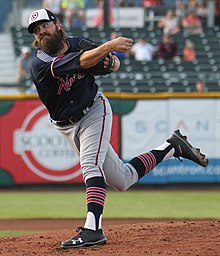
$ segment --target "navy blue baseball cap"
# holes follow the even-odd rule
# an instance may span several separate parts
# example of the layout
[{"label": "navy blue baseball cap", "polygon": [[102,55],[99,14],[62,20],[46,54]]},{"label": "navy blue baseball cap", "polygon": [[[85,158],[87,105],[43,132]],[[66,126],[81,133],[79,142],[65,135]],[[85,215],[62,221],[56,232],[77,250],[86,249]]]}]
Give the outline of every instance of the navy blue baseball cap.
[{"label": "navy blue baseball cap", "polygon": [[34,28],[37,22],[42,21],[52,21],[56,23],[57,21],[57,19],[54,14],[50,11],[46,9],[40,9],[35,11],[30,15],[29,19],[28,32],[31,34],[35,33],[34,32]]}]

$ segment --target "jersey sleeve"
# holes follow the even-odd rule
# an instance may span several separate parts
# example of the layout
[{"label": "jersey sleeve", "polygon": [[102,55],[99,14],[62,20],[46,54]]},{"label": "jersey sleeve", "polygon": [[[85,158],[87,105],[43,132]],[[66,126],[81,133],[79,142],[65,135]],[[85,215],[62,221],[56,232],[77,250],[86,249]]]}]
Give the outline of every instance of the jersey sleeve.
[{"label": "jersey sleeve", "polygon": [[80,69],[80,52],[73,52],[75,53],[70,53],[66,55],[57,56],[52,62],[51,65],[51,70],[52,76],[56,78],[66,74],[69,73],[77,73]]}]

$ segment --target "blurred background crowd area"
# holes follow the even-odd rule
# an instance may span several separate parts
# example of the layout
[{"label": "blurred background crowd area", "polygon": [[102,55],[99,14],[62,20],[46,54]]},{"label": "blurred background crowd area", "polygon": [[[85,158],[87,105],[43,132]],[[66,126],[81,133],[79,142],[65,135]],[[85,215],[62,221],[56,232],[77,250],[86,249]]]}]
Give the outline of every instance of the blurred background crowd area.
[{"label": "blurred background crowd area", "polygon": [[135,43],[128,54],[115,53],[121,60],[122,65],[119,71],[103,77],[97,77],[97,82],[101,90],[119,92],[173,92],[178,91],[183,92],[200,91],[198,92],[219,91],[220,87],[220,4],[220,0],[88,0],[10,0],[6,1],[0,0],[0,48],[2,59],[0,66],[0,93],[12,92],[17,93],[35,93],[35,88],[31,80],[29,68],[31,56],[34,50],[31,46],[34,37],[27,32],[28,17],[34,9],[46,8],[55,13],[69,35],[81,35],[89,38],[97,42],[104,42],[118,36],[124,36],[131,37]]}]

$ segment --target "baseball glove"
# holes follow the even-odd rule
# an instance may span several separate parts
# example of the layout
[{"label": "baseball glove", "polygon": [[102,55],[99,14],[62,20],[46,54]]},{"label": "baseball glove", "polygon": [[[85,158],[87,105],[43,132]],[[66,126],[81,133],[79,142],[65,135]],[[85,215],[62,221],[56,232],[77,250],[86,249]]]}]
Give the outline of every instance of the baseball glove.
[{"label": "baseball glove", "polygon": [[[109,74],[114,71],[112,69],[112,68],[114,65],[114,60],[111,54],[109,54],[108,53],[107,58],[109,58],[109,63],[107,68],[104,67],[104,59],[103,59],[94,66],[88,69],[86,69],[86,72],[93,73],[91,74],[98,75],[104,75]],[[78,46],[78,50],[81,51],[87,51],[95,48],[102,44],[99,44],[84,38],[82,38],[79,43]]]}]

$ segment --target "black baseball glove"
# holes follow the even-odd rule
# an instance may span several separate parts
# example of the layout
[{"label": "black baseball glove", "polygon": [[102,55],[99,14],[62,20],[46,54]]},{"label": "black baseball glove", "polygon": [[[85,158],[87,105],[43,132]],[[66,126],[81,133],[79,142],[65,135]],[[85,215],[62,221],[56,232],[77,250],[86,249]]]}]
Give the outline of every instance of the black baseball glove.
[{"label": "black baseball glove", "polygon": [[[109,54],[108,53],[107,58],[109,58],[109,63],[107,68],[104,67],[104,59],[103,59],[98,63],[94,66],[88,69],[86,69],[86,72],[93,73],[91,74],[98,75],[103,75],[110,74],[112,71],[113,73],[112,68],[114,64],[114,60],[111,54]],[[78,50],[81,51],[87,51],[95,48],[102,44],[99,44],[84,38],[82,38],[79,43],[78,46]]]}]

